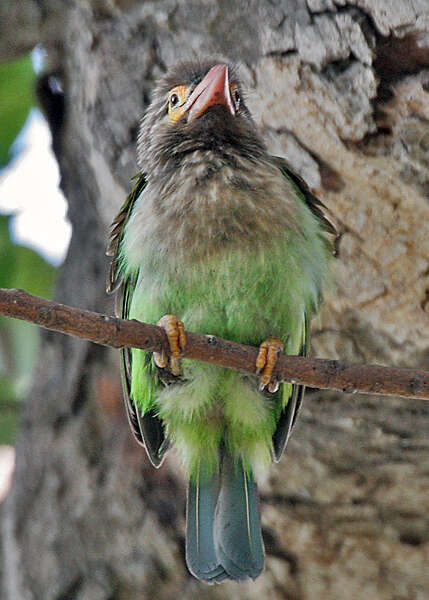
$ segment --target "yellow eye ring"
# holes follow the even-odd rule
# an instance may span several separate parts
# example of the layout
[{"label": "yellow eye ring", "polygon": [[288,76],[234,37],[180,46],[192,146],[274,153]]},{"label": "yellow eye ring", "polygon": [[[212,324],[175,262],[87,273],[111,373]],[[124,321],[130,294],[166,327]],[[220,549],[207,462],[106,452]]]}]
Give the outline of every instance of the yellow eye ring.
[{"label": "yellow eye ring", "polygon": [[186,102],[188,96],[189,90],[189,86],[185,85],[181,85],[175,87],[169,91],[168,98],[168,116],[171,124],[176,124],[180,120],[184,113],[184,106]]}]

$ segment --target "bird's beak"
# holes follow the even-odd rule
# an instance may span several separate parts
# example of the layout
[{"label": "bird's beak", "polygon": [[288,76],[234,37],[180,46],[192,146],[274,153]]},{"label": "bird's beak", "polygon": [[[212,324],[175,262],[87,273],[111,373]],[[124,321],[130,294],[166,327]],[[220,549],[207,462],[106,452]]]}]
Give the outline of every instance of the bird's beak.
[{"label": "bird's beak", "polygon": [[190,95],[186,102],[184,112],[188,112],[188,123],[200,117],[210,106],[219,104],[225,106],[230,111],[231,115],[235,116],[235,110],[231,95],[229,82],[228,67],[226,64],[218,64],[210,69],[204,78],[196,87]]}]

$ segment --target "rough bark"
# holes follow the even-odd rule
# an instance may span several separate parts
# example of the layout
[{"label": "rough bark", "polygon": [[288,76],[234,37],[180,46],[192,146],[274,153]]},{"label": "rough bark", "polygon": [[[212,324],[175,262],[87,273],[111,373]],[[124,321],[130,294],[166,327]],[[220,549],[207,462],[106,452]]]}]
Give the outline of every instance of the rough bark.
[{"label": "rough bark", "polygon": [[[273,151],[285,155],[333,211],[340,229],[337,296],[327,300],[313,337],[314,356],[409,366],[428,366],[429,330],[429,40],[429,8],[426,0],[326,0],[241,1],[209,0],[202,2],[107,0],[32,3],[21,1],[22,11],[35,11],[34,28],[16,48],[38,38],[47,46],[52,67],[64,82],[65,110],[60,129],[55,118],[55,146],[73,227],[72,243],[57,287],[57,300],[99,312],[112,310],[104,294],[104,250],[107,226],[126,194],[135,169],[135,142],[138,120],[149,99],[154,80],[175,59],[197,52],[222,52],[239,61],[252,89],[248,99]],[[121,406],[116,353],[56,334],[46,333],[33,393],[29,397],[17,445],[17,466],[13,487],[2,510],[3,594],[4,600],[29,599],[124,600],[130,598],[251,598],[405,600],[428,597],[429,509],[428,405],[416,400],[369,398],[364,402],[339,394],[309,394],[283,463],[272,467],[262,491],[262,519],[267,550],[267,571],[253,584],[203,587],[186,573],[183,556],[184,487],[174,453],[159,472],[150,467],[140,448],[133,444]],[[0,45],[3,56],[13,51]]]}]

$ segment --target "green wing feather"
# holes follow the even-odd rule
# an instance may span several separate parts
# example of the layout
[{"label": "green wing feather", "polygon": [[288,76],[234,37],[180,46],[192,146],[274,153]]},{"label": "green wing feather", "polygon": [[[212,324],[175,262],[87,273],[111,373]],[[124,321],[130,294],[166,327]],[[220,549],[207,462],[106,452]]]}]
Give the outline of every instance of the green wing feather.
[{"label": "green wing feather", "polygon": [[[124,400],[126,412],[131,429],[137,442],[145,447],[152,464],[157,467],[161,464],[163,457],[168,446],[161,421],[151,409],[143,414],[136,405],[131,396],[132,360],[132,352],[130,348],[121,348],[121,371]],[[120,248],[124,233],[125,226],[132,212],[135,202],[146,186],[146,178],[144,174],[136,175],[137,180],[131,192],[124,203],[119,213],[113,222],[110,237],[110,242],[106,252],[107,256],[112,256],[112,260],[107,283],[107,292],[112,293],[121,288],[121,299],[119,312],[121,317],[127,319],[129,315],[130,306],[138,277],[138,272],[124,276],[121,269],[120,258]],[[150,363],[147,369],[151,369]]]},{"label": "green wing feather", "polygon": [[[284,452],[293,428],[295,424],[304,395],[305,390],[305,386],[297,384],[282,384],[282,401],[283,407],[277,422],[275,431],[272,438],[273,444],[273,458],[275,462],[279,462]],[[303,337],[299,356],[305,356],[308,354],[310,334],[310,319],[305,315],[303,330]]]},{"label": "green wing feather", "polygon": [[[273,457],[276,463],[281,459],[293,428],[304,396],[305,386],[297,384],[282,384],[282,408],[273,437]],[[304,180],[291,169],[286,160],[279,157],[272,157],[273,161],[283,174],[293,185],[297,194],[305,203],[320,222],[322,238],[327,247],[327,252],[333,253],[334,245],[324,233],[337,235],[336,228],[329,220],[324,212],[326,208],[322,202],[312,193]],[[307,356],[309,351],[311,323],[312,314],[307,310],[303,316],[304,321],[302,329],[302,337],[301,348],[298,355]],[[315,311],[318,307],[312,307]]]}]

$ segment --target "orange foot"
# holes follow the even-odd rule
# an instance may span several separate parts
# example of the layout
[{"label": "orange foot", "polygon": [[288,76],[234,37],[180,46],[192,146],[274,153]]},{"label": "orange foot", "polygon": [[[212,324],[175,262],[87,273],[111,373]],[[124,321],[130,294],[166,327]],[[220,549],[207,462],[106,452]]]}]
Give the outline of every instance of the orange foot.
[{"label": "orange foot", "polygon": [[268,385],[268,391],[274,393],[279,389],[279,382],[272,375],[275,366],[277,362],[278,356],[283,350],[283,343],[277,338],[273,337],[269,337],[261,343],[256,362],[256,372],[260,377],[260,382],[259,387],[260,391],[264,390]]},{"label": "orange foot", "polygon": [[153,353],[154,361],[157,366],[161,368],[164,368],[168,366],[173,375],[180,376],[182,372],[181,368],[180,357],[186,345],[186,337],[183,322],[178,319],[175,315],[167,314],[162,317],[156,324],[165,330],[169,342],[170,350],[170,356],[168,361],[165,351],[160,353],[156,352]]}]

